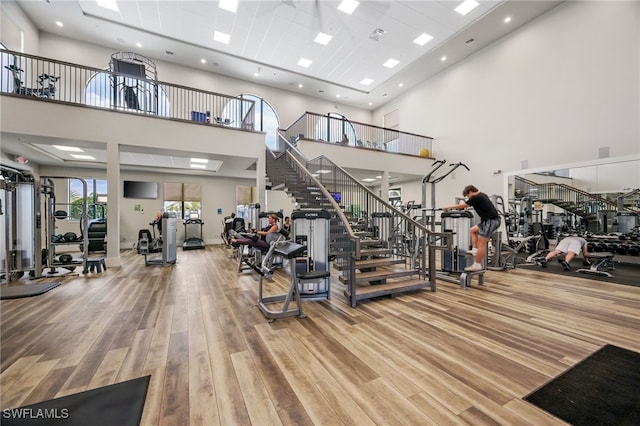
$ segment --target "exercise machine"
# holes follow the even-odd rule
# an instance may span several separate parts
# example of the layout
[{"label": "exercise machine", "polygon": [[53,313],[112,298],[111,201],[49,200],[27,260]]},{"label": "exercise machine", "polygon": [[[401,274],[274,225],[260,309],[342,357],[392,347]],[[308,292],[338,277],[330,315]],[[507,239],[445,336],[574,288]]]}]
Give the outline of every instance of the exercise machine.
[{"label": "exercise machine", "polygon": [[[177,259],[176,240],[177,228],[175,212],[165,212],[159,217],[149,224],[152,226],[153,235],[146,229],[139,230],[139,237],[137,245],[138,254],[144,256],[146,266],[153,265],[168,266],[175,263]],[[155,228],[159,230],[156,238]]]},{"label": "exercise machine", "polygon": [[[198,213],[191,213],[188,219],[184,220],[183,224],[185,229],[185,239],[183,243],[183,250],[187,250],[204,249],[205,245],[203,238],[203,234],[202,230],[204,222],[200,219]],[[195,227],[199,229],[199,236],[195,234],[188,234],[189,228],[193,228]]]},{"label": "exercise machine", "polygon": [[296,243],[306,247],[306,252],[299,252],[295,262],[295,274],[308,277],[301,281],[300,293],[303,299],[330,299],[330,272],[329,253],[330,223],[331,217],[328,211],[323,209],[305,209],[303,210],[294,210],[291,215],[292,240]]}]

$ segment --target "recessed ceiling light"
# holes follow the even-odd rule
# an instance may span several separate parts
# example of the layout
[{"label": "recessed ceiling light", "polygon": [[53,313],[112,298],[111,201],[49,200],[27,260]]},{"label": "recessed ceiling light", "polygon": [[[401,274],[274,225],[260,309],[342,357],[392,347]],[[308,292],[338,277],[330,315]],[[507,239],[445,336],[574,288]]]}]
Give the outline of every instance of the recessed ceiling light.
[{"label": "recessed ceiling light", "polygon": [[340,98],[342,96],[340,94],[336,94],[336,98]]},{"label": "recessed ceiling light", "polygon": [[350,15],[352,14],[354,10],[358,7],[359,3],[358,1],[352,0],[343,0],[338,7],[338,11],[339,10]]},{"label": "recessed ceiling light", "polygon": [[206,62],[206,59],[202,58],[201,61],[202,64],[206,64],[207,60]]},{"label": "recessed ceiling light", "polygon": [[365,178],[361,180],[364,182],[373,182],[377,179],[373,178]]},{"label": "recessed ceiling light", "polygon": [[402,87],[405,85],[402,83],[403,82],[399,83],[399,85],[397,86]]},{"label": "recessed ceiling light", "polygon": [[303,88],[303,85],[302,84],[298,84],[298,88]]},{"label": "recessed ceiling light", "polygon": [[136,45],[138,48],[142,48],[142,44],[138,42],[137,41]]},{"label": "recessed ceiling light", "polygon": [[389,59],[382,65],[390,69],[393,68],[400,63],[398,62],[400,61],[393,59]]},{"label": "recessed ceiling light", "polygon": [[190,166],[191,168],[195,168],[204,169],[206,168],[206,165],[204,164],[197,164],[191,163]]},{"label": "recessed ceiling light", "polygon": [[97,5],[103,8],[111,10],[119,13],[119,9],[116,0],[96,0]]},{"label": "recessed ceiling light", "polygon": [[463,16],[467,14],[472,10],[476,8],[479,4],[476,0],[465,0],[465,1],[455,8],[454,10]]},{"label": "recessed ceiling light", "polygon": [[314,40],[316,42],[323,45],[327,45],[332,38],[333,37],[329,35],[321,32],[320,31]]},{"label": "recessed ceiling light", "polygon": [[441,58],[441,62],[442,60],[443,62],[447,60],[447,57],[446,56],[442,56]]},{"label": "recessed ceiling light", "polygon": [[307,68],[311,65],[312,61],[308,59],[302,58],[301,57],[297,64],[298,65]]},{"label": "recessed ceiling light", "polygon": [[429,35],[425,33],[422,33],[421,35],[414,40],[412,41],[415,43],[421,46],[424,46],[425,44],[433,39],[433,36]]},{"label": "recessed ceiling light", "polygon": [[53,147],[61,151],[74,152],[83,152],[82,148],[70,146],[65,146],[53,145]]},{"label": "recessed ceiling light", "polygon": [[219,3],[219,8],[229,11],[233,13],[236,13],[238,4],[238,0],[220,0]]},{"label": "recessed ceiling light", "polygon": [[366,85],[370,85],[374,80],[370,78],[364,78],[364,79],[360,81],[360,84]]},{"label": "recessed ceiling light", "polygon": [[214,34],[214,41],[221,42],[219,43],[229,44],[230,40],[230,35],[217,31],[215,31]]},{"label": "recessed ceiling light", "polygon": [[505,17],[504,22],[504,23],[508,23],[511,22],[511,17],[509,16],[507,17]]},{"label": "recessed ceiling light", "polygon": [[191,158],[190,161],[192,163],[202,163],[206,164],[210,161],[208,159],[198,158]]},{"label": "recessed ceiling light", "polygon": [[56,21],[56,25],[59,27],[63,27],[65,25],[60,21]]},{"label": "recessed ceiling light", "polygon": [[373,103],[371,101],[367,104],[370,106],[372,106]]},{"label": "recessed ceiling light", "polygon": [[72,158],[87,160],[95,160],[95,158],[93,156],[89,155],[71,154],[70,154]]}]

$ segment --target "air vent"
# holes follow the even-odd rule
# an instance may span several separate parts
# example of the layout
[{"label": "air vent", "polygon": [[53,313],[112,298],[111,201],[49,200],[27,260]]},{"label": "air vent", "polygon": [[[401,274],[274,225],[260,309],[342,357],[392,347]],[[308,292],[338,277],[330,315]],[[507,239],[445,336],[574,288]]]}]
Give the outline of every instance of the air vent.
[{"label": "air vent", "polygon": [[465,44],[469,45],[467,44],[471,44],[475,42],[476,40],[473,38],[471,38],[467,40],[466,39]]},{"label": "air vent", "polygon": [[167,50],[165,52],[166,55],[174,55],[174,52]]}]

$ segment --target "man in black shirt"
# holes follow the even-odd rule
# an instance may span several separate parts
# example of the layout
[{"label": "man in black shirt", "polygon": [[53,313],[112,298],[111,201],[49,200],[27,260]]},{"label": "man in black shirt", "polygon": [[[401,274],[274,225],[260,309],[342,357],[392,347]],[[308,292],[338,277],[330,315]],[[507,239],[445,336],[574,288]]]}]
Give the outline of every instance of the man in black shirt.
[{"label": "man in black shirt", "polygon": [[483,269],[482,262],[485,256],[488,242],[493,234],[500,226],[500,217],[497,210],[487,195],[481,192],[474,185],[469,185],[464,188],[462,195],[468,200],[452,206],[443,207],[443,211],[454,209],[463,209],[473,207],[477,214],[480,216],[481,222],[470,229],[470,233],[472,244],[472,248],[471,253],[474,257],[474,264],[464,269],[468,272],[479,271]]}]

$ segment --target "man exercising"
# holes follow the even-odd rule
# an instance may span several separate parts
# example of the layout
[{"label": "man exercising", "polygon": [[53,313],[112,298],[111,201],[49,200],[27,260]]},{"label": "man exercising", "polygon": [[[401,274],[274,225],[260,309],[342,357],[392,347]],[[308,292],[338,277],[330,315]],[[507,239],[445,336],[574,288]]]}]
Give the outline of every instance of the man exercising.
[{"label": "man exercising", "polygon": [[444,211],[455,209],[463,209],[473,207],[475,211],[481,218],[481,222],[470,229],[470,235],[472,243],[472,248],[470,252],[474,257],[474,264],[465,268],[465,272],[473,272],[483,270],[482,263],[485,256],[488,242],[495,231],[499,228],[501,223],[499,214],[496,208],[487,195],[481,192],[474,185],[469,185],[464,188],[462,194],[467,200],[455,205],[441,208]]},{"label": "man exercising", "polygon": [[586,263],[588,263],[587,258],[588,254],[587,247],[587,242],[584,238],[576,236],[570,236],[562,239],[553,250],[546,255],[544,260],[540,261],[540,266],[546,269],[548,261],[559,255],[564,254],[565,258],[560,262],[566,272],[571,270],[570,263],[573,258],[582,251],[582,253]]}]

